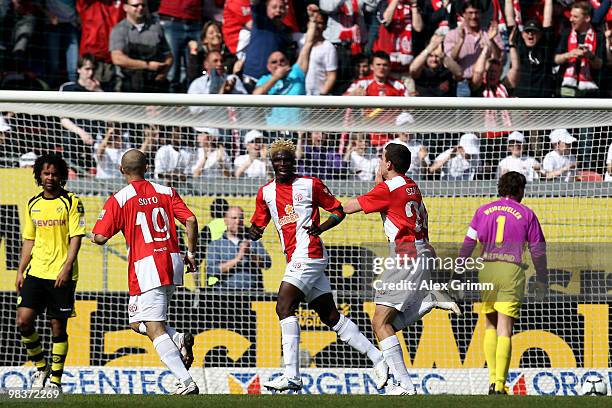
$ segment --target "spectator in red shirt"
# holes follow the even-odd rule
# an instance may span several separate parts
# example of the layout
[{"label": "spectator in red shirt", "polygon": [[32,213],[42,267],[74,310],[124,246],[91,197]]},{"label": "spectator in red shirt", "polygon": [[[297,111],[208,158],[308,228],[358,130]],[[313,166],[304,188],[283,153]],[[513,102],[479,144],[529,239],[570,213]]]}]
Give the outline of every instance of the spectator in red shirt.
[{"label": "spectator in red shirt", "polygon": [[[236,54],[239,52],[244,51],[244,47],[248,44],[248,38],[250,38],[250,31],[252,24],[251,6],[249,0],[226,0],[223,12],[223,23],[222,27],[223,35],[230,53]],[[246,39],[246,43],[241,43],[240,39]]]},{"label": "spectator in red shirt", "polygon": [[554,59],[556,64],[561,66],[560,72],[562,76],[561,93],[562,97],[599,97],[602,70],[604,66],[606,41],[602,32],[594,28],[591,23],[591,5],[585,1],[578,1],[572,5],[570,18],[571,28],[562,34]]},{"label": "spectator in red shirt", "polygon": [[408,74],[408,67],[414,58],[413,43],[413,30],[420,33],[423,28],[423,21],[417,5],[417,0],[383,0],[378,4],[377,17],[380,22],[377,39],[373,46],[374,51],[383,51],[388,53],[391,58],[393,72]]},{"label": "spectator in red shirt", "polygon": [[159,14],[160,23],[164,30],[164,34],[174,58],[173,63],[168,72],[167,78],[170,83],[170,92],[183,92],[186,88],[185,83],[186,79],[186,75],[181,73],[181,66],[186,67],[188,58],[186,45],[190,40],[195,40],[199,37],[201,28],[202,3],[201,0],[184,0],[180,1],[172,0],[161,0],[158,12]]},{"label": "spectator in red shirt", "polygon": [[406,87],[399,81],[389,78],[391,67],[390,55],[383,51],[378,51],[373,54],[371,66],[372,76],[359,80],[355,81],[347,91],[345,95],[360,96],[409,96]]},{"label": "spectator in red shirt", "polygon": [[126,16],[122,6],[122,0],[76,0],[76,6],[81,22],[81,39],[80,43],[79,56],[82,57],[87,54],[93,55],[98,62],[95,73],[95,77],[101,84],[102,88],[106,91],[116,90],[115,71],[114,67],[111,63],[111,58],[109,48],[109,38],[113,27]]},{"label": "spectator in red shirt", "polygon": [[[389,78],[391,67],[391,63],[389,55],[382,51],[378,51],[373,54],[371,66],[372,75],[367,78],[353,82],[344,95],[359,96],[409,96],[408,91],[402,82]],[[389,139],[389,134],[372,133],[370,141],[372,146],[383,146]],[[381,113],[381,109],[368,109],[363,112],[370,119],[375,119]]]}]

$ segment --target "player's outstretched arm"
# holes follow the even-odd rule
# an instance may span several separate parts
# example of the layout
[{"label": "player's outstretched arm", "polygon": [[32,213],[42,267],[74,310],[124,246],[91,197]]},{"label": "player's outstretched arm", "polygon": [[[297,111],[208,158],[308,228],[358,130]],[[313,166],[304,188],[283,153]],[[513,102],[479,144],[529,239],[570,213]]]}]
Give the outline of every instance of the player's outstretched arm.
[{"label": "player's outstretched arm", "polygon": [[318,225],[312,224],[309,226],[304,226],[308,234],[312,236],[318,236],[322,233],[340,224],[345,217],[346,216],[342,206],[337,208],[330,211],[330,217],[322,224]]},{"label": "player's outstretched arm", "polygon": [[362,207],[357,198],[352,198],[343,205],[343,209],[345,214],[351,214],[362,211]]}]

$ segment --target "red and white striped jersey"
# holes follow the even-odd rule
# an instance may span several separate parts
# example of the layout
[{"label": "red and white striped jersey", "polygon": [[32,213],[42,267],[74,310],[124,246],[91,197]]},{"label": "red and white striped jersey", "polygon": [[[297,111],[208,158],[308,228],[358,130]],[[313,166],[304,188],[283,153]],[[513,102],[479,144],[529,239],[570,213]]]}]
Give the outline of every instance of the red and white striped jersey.
[{"label": "red and white striped jersey", "polygon": [[137,295],[157,287],[168,285],[182,285],[183,281],[184,264],[180,252],[174,218],[178,219],[183,224],[193,215],[175,190],[169,187],[143,180],[132,182],[109,198],[105,203],[92,232],[109,238],[122,231],[126,240],[128,255],[128,283],[130,295]]},{"label": "red and white striped jersey", "polygon": [[409,96],[408,90],[402,82],[388,78],[384,83],[380,83],[373,78],[373,75],[360,80],[354,81],[347,90],[345,94],[351,92],[359,87],[365,89],[365,96]]},{"label": "red and white striped jersey", "polygon": [[415,243],[426,243],[428,239],[427,211],[423,202],[420,190],[415,182],[410,178],[404,175],[380,182],[369,192],[357,198],[364,213],[380,212],[383,221],[385,233],[389,241],[395,244],[396,252],[400,254],[406,253],[411,256],[416,255]]},{"label": "red and white striped jersey", "polygon": [[259,189],[257,194],[255,211],[250,222],[256,226],[265,227],[272,218],[277,230],[282,246],[288,262],[294,259],[324,258],[324,246],[322,240],[318,237],[308,235],[305,227],[312,224],[319,225],[320,219],[319,207],[323,208],[328,211],[338,208],[342,205],[331,193],[321,180],[315,177],[295,176],[290,183],[277,183],[274,179]]}]

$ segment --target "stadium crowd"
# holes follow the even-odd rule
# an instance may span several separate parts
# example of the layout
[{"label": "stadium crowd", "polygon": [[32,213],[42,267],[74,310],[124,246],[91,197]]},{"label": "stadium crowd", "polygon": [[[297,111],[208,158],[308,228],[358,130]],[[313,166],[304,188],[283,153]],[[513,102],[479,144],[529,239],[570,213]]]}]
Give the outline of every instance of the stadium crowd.
[{"label": "stadium crowd", "polygon": [[[355,95],[409,97],[414,96],[505,97],[611,97],[612,13],[609,1],[529,0],[287,0],[187,0],[183,1],[111,0],[0,0],[0,89],[33,89],[69,92],[164,92],[200,94]],[[413,154],[412,174],[418,178],[489,179],[520,166],[529,179],[580,179],[583,172],[596,172],[585,179],[610,178],[609,128],[592,128],[547,134],[537,133],[438,135],[327,134],[316,132],[292,135],[298,145],[299,170],[325,178],[372,180],[381,145],[397,137],[409,145]],[[26,165],[42,152],[63,150],[76,173],[104,178],[118,178],[116,165],[123,150],[137,146],[149,155],[158,179],[210,176],[255,177],[271,174],[264,144],[275,135],[261,132],[129,125],[72,119],[37,118],[6,112],[0,123],[0,166]],[[267,117],[268,125],[280,128],[295,120],[296,109],[273,108]]]}]

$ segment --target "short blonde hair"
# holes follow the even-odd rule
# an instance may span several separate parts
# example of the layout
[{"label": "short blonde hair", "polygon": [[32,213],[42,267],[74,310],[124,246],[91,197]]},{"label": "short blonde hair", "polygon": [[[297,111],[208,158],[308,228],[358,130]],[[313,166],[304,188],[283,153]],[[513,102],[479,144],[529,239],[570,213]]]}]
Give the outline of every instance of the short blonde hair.
[{"label": "short blonde hair", "polygon": [[269,154],[271,158],[274,155],[279,152],[285,151],[291,154],[295,159],[296,147],[293,142],[289,139],[277,139],[269,145]]}]

